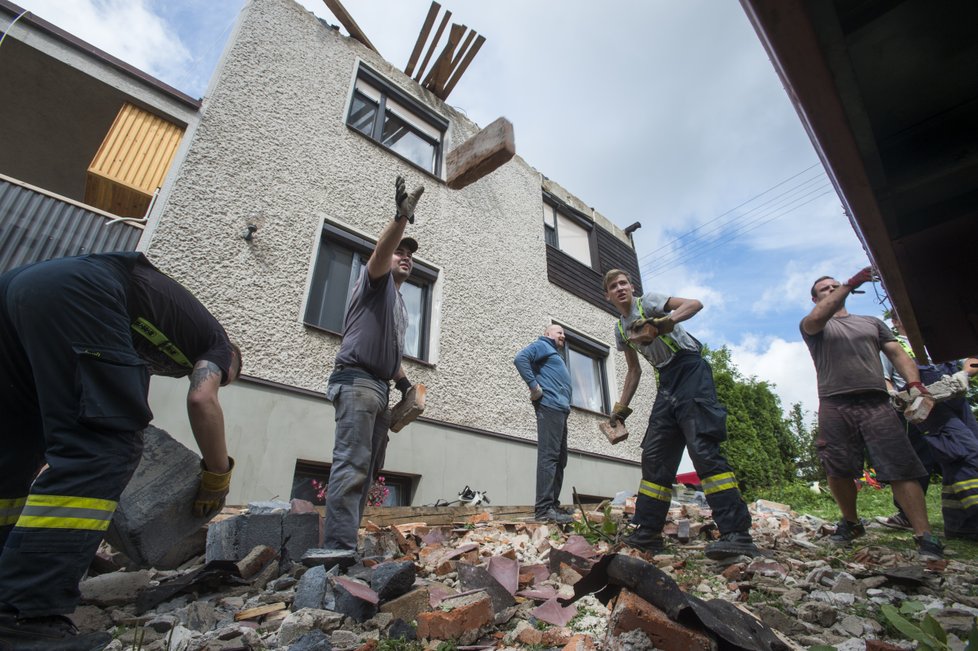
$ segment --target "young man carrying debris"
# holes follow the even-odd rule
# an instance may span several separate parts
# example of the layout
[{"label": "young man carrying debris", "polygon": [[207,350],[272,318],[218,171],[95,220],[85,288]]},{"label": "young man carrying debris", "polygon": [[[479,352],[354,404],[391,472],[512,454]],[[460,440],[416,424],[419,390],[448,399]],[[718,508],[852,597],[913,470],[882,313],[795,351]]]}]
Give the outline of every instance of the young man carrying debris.
[{"label": "young man carrying debris", "polygon": [[188,290],[152,266],[142,253],[110,253],[49,260],[10,271],[0,277],[0,430],[3,448],[0,465],[0,648],[31,649],[102,648],[112,637],[105,633],[81,635],[67,617],[79,602],[78,582],[92,561],[120,497],[140,459],[143,429],[153,417],[147,402],[150,375],[190,376],[187,408],[191,426],[203,457],[201,481],[193,509],[200,516],[219,510],[227,493],[234,461],[227,454],[223,416],[217,390],[238,378],[241,366],[240,352],[214,317]]},{"label": "young man carrying debris", "polygon": [[325,538],[324,545],[327,549],[344,552],[348,562],[352,562],[357,546],[357,532],[370,487],[376,473],[382,466],[388,441],[389,417],[388,409],[390,381],[404,394],[412,387],[401,365],[408,320],[407,309],[399,290],[413,269],[413,256],[419,247],[415,239],[403,236],[407,223],[414,221],[414,210],[424,189],[421,185],[410,194],[406,192],[404,179],[398,175],[395,186],[396,212],[392,221],[385,226],[367,263],[353,288],[344,323],[343,337],[327,387],[326,396],[333,403],[335,411],[335,440],[326,503]]},{"label": "young man carrying debris", "polygon": [[629,275],[614,268],[604,275],[605,296],[618,310],[621,316],[615,325],[617,348],[625,353],[627,370],[621,395],[611,414],[612,425],[624,420],[632,411],[628,406],[638,386],[642,372],[638,356],[642,356],[659,371],[659,387],[642,444],[642,477],[633,522],[639,525],[637,531],[625,539],[627,545],[656,554],[665,547],[661,533],[671,501],[672,486],[684,449],[688,450],[720,532],[720,539],[708,545],[704,554],[711,559],[722,559],[743,554],[754,555],[759,553],[750,533],[751,517],[741,496],[734,472],[722,454],[719,445],[726,437],[726,410],[717,400],[711,367],[702,357],[700,344],[679,324],[695,315],[702,307],[701,301],[652,292],[635,297]]},{"label": "young man carrying debris", "polygon": [[564,348],[565,336],[563,328],[555,323],[545,329],[543,336],[517,353],[514,363],[522,379],[527,383],[536,415],[538,438],[537,481],[536,486],[535,519],[539,521],[550,521],[562,524],[572,522],[573,518],[558,506],[564,471],[567,463],[567,422],[572,394],[571,377],[560,351]]},{"label": "young man carrying debris", "polygon": [[[978,424],[964,395],[937,403],[925,420],[917,424],[909,423],[901,413],[897,413],[918,456],[923,462],[927,459],[937,463],[943,480],[942,507],[945,537],[978,540]],[[894,314],[891,319],[898,334],[896,340],[916,364],[922,382],[925,386],[940,381],[943,376],[958,376],[965,388],[970,377],[978,374],[978,359],[971,358],[961,361],[924,364],[918,363],[908,341],[902,323]],[[907,389],[907,383],[887,357],[881,353],[887,389],[893,394]],[[894,500],[899,512],[887,518],[877,518],[884,526],[903,529],[912,529],[905,510]],[[930,477],[929,471],[919,482],[925,495]]]},{"label": "young man carrying debris", "polygon": [[816,368],[819,398],[817,451],[827,475],[830,489],[843,515],[829,541],[834,544],[847,544],[866,532],[857,514],[855,479],[863,475],[864,448],[873,460],[878,479],[890,483],[896,500],[902,505],[911,524],[920,557],[925,560],[943,558],[942,545],[931,533],[922,491],[917,481],[925,472],[888,400],[879,353],[884,353],[918,396],[932,403],[921,383],[917,367],[882,321],[876,318],[849,314],[844,305],[849,293],[873,279],[872,269],[867,266],[843,284],[829,276],[817,279],[810,290],[815,307],[800,323],[801,335],[808,346]]}]

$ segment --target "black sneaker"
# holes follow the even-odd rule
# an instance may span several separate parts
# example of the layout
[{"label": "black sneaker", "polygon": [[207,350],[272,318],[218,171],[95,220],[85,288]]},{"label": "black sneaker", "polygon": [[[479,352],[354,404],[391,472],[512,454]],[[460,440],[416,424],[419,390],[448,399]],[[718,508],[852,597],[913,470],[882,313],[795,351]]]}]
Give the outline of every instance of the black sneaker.
[{"label": "black sneaker", "polygon": [[534,519],[539,522],[550,522],[558,524],[568,524],[574,522],[574,518],[562,511],[552,508],[546,511],[538,513],[535,515]]},{"label": "black sneaker", "polygon": [[906,515],[901,512],[898,512],[888,517],[877,517],[876,521],[884,527],[895,529],[912,531],[913,528]]},{"label": "black sneaker", "polygon": [[705,549],[705,556],[710,559],[715,560],[721,560],[732,557],[744,555],[749,556],[756,556],[760,555],[760,551],[754,543],[751,535],[747,532],[729,532],[721,535],[719,539],[708,544]]},{"label": "black sneaker", "polygon": [[914,537],[917,547],[919,560],[943,560],[944,556],[943,550],[943,546],[939,539],[929,532]]},{"label": "black sneaker", "polygon": [[9,613],[1,613],[0,618],[0,650],[9,651],[101,651],[112,639],[111,634],[104,632],[79,634],[76,626],[66,617],[60,615],[34,618],[21,618]]},{"label": "black sneaker", "polygon": [[864,524],[861,521],[856,523],[847,521],[843,518],[836,526],[836,531],[828,537],[828,542],[837,545],[847,545],[855,539],[862,536],[866,533]]},{"label": "black sneaker", "polygon": [[664,550],[665,544],[661,531],[654,530],[650,527],[644,526],[639,526],[635,532],[624,538],[622,542],[631,547],[647,553],[658,554]]}]

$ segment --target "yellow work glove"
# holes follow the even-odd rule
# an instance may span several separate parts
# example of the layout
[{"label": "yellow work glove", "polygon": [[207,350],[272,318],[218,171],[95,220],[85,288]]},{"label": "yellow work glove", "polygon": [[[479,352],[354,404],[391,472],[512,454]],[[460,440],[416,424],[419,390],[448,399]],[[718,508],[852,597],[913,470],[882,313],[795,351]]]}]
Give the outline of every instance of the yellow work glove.
[{"label": "yellow work glove", "polygon": [[216,514],[223,506],[229,490],[231,477],[234,466],[234,459],[229,456],[229,470],[225,473],[215,473],[207,470],[202,459],[200,463],[201,467],[200,482],[193,506],[194,515],[198,517]]},{"label": "yellow work glove", "polygon": [[631,414],[633,410],[627,406],[623,405],[619,402],[616,402],[613,408],[610,418],[610,423],[614,428],[620,420],[623,424],[627,417]]}]

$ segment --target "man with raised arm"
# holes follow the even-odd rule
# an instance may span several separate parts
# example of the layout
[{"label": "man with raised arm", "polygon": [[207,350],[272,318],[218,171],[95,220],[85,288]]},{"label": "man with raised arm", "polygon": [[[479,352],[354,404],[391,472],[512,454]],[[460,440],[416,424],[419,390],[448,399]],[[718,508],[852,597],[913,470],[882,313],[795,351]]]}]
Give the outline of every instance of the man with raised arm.
[{"label": "man with raised arm", "polygon": [[844,304],[852,291],[873,279],[872,267],[866,267],[842,284],[828,275],[817,279],[810,290],[814,308],[800,323],[800,329],[815,364],[819,398],[817,451],[828,478],[829,487],[843,515],[829,541],[834,544],[847,544],[866,533],[857,513],[855,479],[862,476],[866,450],[872,460],[879,480],[890,483],[897,502],[902,506],[913,529],[919,556],[925,560],[943,558],[942,544],[931,532],[922,491],[917,479],[926,473],[890,403],[884,379],[880,351],[890,360],[915,395],[931,402],[920,380],[917,366],[896,340],[889,328],[879,318],[849,314]]},{"label": "man with raised arm", "polygon": [[140,460],[143,430],[153,417],[147,402],[150,375],[190,376],[187,407],[191,428],[203,457],[199,489],[192,508],[199,517],[218,512],[227,496],[233,463],[227,452],[223,414],[217,391],[239,377],[241,353],[212,314],[184,287],[155,268],[142,253],[91,254],[50,260],[15,269],[0,277],[0,488],[0,648],[100,649],[112,639],[107,633],[80,634],[66,615],[74,610],[80,598],[78,583],[93,559],[122,493]]},{"label": "man with raised arm", "polygon": [[735,475],[718,446],[726,437],[726,409],[718,402],[711,367],[701,356],[701,344],[680,325],[702,309],[701,301],[652,292],[636,297],[629,276],[623,271],[614,268],[604,275],[605,296],[619,311],[620,317],[614,326],[617,348],[625,354],[627,370],[620,399],[615,405],[611,417],[612,426],[632,412],[628,406],[638,386],[642,373],[639,354],[660,371],[658,390],[642,445],[642,474],[633,521],[639,527],[624,543],[641,550],[658,554],[664,547],[662,531],[671,501],[673,483],[685,448],[689,452],[721,536],[706,547],[706,557],[719,560],[741,555],[759,554],[750,534],[751,517],[740,493]]},{"label": "man with raised arm", "polygon": [[412,387],[401,365],[408,322],[408,312],[399,290],[413,269],[413,256],[419,247],[417,241],[404,235],[406,225],[414,220],[414,210],[424,189],[421,185],[408,195],[403,177],[398,176],[395,185],[396,212],[392,220],[385,226],[367,263],[353,287],[343,327],[343,337],[327,387],[326,396],[333,403],[335,411],[335,439],[326,502],[325,538],[324,547],[347,553],[344,562],[351,563],[357,548],[357,532],[369,490],[375,475],[382,467],[388,441],[389,417],[388,406],[391,381],[403,395]]}]

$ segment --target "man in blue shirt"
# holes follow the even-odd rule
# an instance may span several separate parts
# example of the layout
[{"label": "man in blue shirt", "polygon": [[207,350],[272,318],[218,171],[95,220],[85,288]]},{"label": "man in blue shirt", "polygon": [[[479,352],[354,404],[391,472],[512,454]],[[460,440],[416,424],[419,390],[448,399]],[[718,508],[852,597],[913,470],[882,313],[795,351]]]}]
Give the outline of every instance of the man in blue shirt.
[{"label": "man in blue shirt", "polygon": [[551,521],[562,524],[574,521],[570,515],[558,508],[564,469],[567,463],[567,421],[572,393],[571,378],[561,353],[565,342],[565,334],[561,326],[553,324],[546,328],[544,335],[519,352],[514,359],[515,366],[530,390],[530,398],[536,412],[538,439],[537,479],[535,509],[535,518],[539,521]]}]

